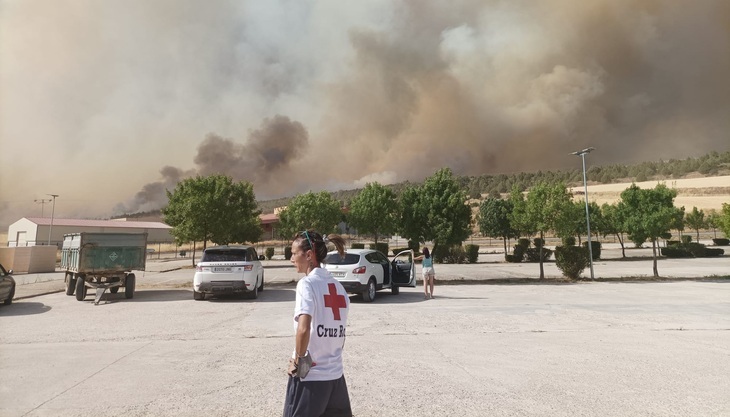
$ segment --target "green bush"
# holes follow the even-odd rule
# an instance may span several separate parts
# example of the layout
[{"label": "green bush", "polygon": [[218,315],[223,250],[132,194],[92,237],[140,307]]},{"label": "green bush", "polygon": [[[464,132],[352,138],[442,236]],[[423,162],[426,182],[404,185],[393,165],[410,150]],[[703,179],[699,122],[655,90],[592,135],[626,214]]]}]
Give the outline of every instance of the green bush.
[{"label": "green bush", "polygon": [[681,245],[674,245],[660,248],[660,252],[662,256],[669,258],[690,258],[694,256],[685,248]]},{"label": "green bush", "polygon": [[586,247],[568,246],[557,246],[555,253],[556,265],[562,272],[565,277],[576,280],[589,264],[589,255],[586,244]]},{"label": "green bush", "polygon": [[541,238],[537,238],[533,239],[533,244],[535,248],[539,248],[545,245],[545,240]]},{"label": "green bush", "polygon": [[517,246],[519,246],[525,249],[527,249],[530,245],[530,240],[525,238],[519,238],[518,241]]},{"label": "green bush", "polygon": [[686,245],[691,243],[692,239],[692,236],[690,235],[682,235],[681,238],[681,242]]},{"label": "green bush", "polygon": [[722,256],[724,253],[724,249],[720,248],[706,248],[705,251],[705,257],[711,257]]},{"label": "green bush", "polygon": [[419,253],[420,251],[420,243],[417,241],[409,241],[408,244],[408,248],[412,249],[415,253]]},{"label": "green bush", "polygon": [[477,245],[469,244],[465,246],[466,256],[467,262],[472,264],[478,262],[479,250],[479,245]]},{"label": "green bush", "polygon": [[443,263],[456,264],[462,264],[466,262],[467,256],[463,246],[459,245],[460,246],[454,246],[449,248],[447,253],[443,260]]},{"label": "green bush", "polygon": [[726,246],[730,245],[730,239],[726,238],[712,238],[714,245],[719,246]]},{"label": "green bush", "polygon": [[575,246],[576,242],[576,240],[574,236],[568,236],[562,238],[562,245],[565,246]]},{"label": "green bush", "polygon": [[708,248],[703,244],[692,242],[689,243],[676,245],[660,248],[661,255],[670,258],[681,258],[704,257],[714,257],[724,255],[724,250],[720,248]]},{"label": "green bush", "polygon": [[[524,257],[526,262],[540,262],[540,248],[538,247],[536,248],[528,248],[525,252]],[[543,263],[549,260],[553,253],[552,250],[543,247],[542,251],[543,259]]]},{"label": "green bush", "polygon": [[290,246],[286,246],[284,249],[284,254],[285,260],[290,260],[292,255],[291,247]]},{"label": "green bush", "polygon": [[352,243],[351,246],[352,249],[364,249],[365,247],[364,243]]},{"label": "green bush", "polygon": [[666,242],[667,246],[676,246],[681,244],[681,242],[676,240],[670,240]]},{"label": "green bush", "polygon": [[272,247],[267,247],[265,250],[265,256],[267,260],[271,260],[275,252],[275,249]]},{"label": "green bush", "polygon": [[[523,261],[527,248],[519,243],[513,247],[513,254],[505,254],[505,261],[512,263],[519,263]],[[530,241],[525,239],[528,243]],[[519,240],[522,241],[522,239]]]},{"label": "green bush", "polygon": [[440,245],[436,245],[438,246],[434,246],[431,252],[431,256],[433,257],[434,262],[440,263],[444,263],[446,258],[449,256],[449,248],[446,246]]},{"label": "green bush", "polygon": [[369,244],[369,248],[372,249],[380,251],[382,253],[387,255],[389,246],[387,242],[379,242],[376,244]]},{"label": "green bush", "polygon": [[[601,248],[602,246],[600,242],[596,241],[591,241],[592,255],[594,260],[600,259],[601,255]],[[587,250],[588,250],[588,242],[586,241],[587,242],[583,242],[582,246]]]}]

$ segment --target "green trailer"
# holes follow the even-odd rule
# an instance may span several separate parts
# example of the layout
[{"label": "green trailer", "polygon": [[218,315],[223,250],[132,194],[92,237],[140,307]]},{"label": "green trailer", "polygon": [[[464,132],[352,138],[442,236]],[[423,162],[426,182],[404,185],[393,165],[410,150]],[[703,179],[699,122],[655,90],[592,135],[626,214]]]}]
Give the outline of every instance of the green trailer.
[{"label": "green trailer", "polygon": [[76,299],[82,302],[86,297],[88,288],[96,288],[96,297],[94,303],[98,304],[101,298],[107,289],[112,293],[117,293],[120,287],[125,287],[125,298],[130,299],[134,297],[136,278],[132,271],[144,271],[146,259],[147,233],[100,233],[84,232],[82,233],[65,234],[61,254],[61,268],[65,270],[66,295],[76,295]]}]

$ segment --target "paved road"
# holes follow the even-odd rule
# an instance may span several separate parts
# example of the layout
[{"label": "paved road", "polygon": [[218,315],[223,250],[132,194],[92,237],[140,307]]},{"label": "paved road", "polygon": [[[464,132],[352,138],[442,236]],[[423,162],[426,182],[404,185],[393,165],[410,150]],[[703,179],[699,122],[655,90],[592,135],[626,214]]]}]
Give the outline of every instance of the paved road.
[{"label": "paved road", "polygon": [[[353,297],[345,353],[346,372],[355,416],[730,416],[730,284],[725,280],[638,283],[590,282],[537,285],[445,285],[437,287],[435,300],[423,300],[420,289],[404,289],[399,296],[381,292],[374,303],[365,303]],[[193,301],[188,287],[140,290],[131,301],[118,294],[108,297],[106,303],[94,307],[91,297],[81,303],[61,292],[25,299],[0,309],[0,416],[280,416],[285,391],[285,362],[293,347],[292,315],[294,294],[292,286],[267,287],[258,300],[232,299]]]}]

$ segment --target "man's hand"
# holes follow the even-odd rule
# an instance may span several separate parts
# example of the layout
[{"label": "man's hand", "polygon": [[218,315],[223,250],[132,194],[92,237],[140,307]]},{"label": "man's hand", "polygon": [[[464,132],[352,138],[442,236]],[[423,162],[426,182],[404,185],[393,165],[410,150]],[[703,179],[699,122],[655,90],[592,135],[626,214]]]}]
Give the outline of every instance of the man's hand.
[{"label": "man's hand", "polygon": [[289,359],[288,375],[301,378],[305,378],[309,372],[312,366],[314,365],[308,351],[305,356],[300,356],[295,359]]}]

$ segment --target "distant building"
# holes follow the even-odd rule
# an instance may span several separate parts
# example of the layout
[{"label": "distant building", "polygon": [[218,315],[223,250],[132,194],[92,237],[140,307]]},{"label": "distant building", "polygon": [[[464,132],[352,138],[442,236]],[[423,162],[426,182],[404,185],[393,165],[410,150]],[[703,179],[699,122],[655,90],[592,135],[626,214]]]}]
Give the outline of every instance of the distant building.
[{"label": "distant building", "polygon": [[135,221],[128,221],[124,219],[114,220],[94,220],[54,218],[51,227],[51,218],[43,217],[24,217],[9,226],[8,231],[8,247],[15,247],[48,245],[50,240],[51,245],[61,246],[64,234],[85,232],[108,233],[148,233],[147,243],[172,243],[174,240],[170,232],[172,228],[161,222]]}]

